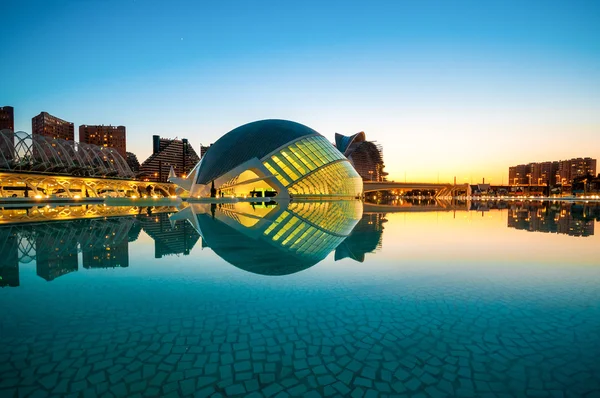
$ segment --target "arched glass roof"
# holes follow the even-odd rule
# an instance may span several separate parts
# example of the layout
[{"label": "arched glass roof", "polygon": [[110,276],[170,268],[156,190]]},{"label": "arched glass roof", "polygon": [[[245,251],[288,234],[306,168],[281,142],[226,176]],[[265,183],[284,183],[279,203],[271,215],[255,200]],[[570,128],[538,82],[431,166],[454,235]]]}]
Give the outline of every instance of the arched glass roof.
[{"label": "arched glass roof", "polygon": [[215,179],[241,164],[255,157],[261,159],[286,143],[302,137],[319,134],[311,128],[295,122],[283,120],[272,119],[253,122],[236,128],[223,136],[213,144],[202,159],[202,166],[199,171],[196,183],[201,184],[208,184]]},{"label": "arched glass roof", "polygon": [[37,135],[33,136],[22,131],[14,133],[10,130],[1,130],[0,135],[0,169],[13,171],[60,174],[73,176],[98,177],[133,178],[134,174],[124,158],[115,149],[100,147],[95,145],[57,139]]}]

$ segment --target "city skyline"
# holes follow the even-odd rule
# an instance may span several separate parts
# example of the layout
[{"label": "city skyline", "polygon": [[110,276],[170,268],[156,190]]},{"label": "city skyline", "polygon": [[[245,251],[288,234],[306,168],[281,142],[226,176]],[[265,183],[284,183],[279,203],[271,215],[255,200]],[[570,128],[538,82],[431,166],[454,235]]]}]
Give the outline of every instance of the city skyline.
[{"label": "city skyline", "polygon": [[[349,135],[362,131],[383,146],[385,164],[391,180],[451,182],[456,175],[457,183],[485,181],[508,184],[506,170],[510,165],[580,157],[600,158],[600,63],[597,25],[600,6],[589,1],[566,4],[539,2],[504,2],[475,7],[473,3],[382,4],[371,8],[350,2],[326,4],[316,7],[270,3],[256,10],[246,4],[204,5],[177,3],[165,9],[159,2],[133,2],[121,3],[38,3],[35,15],[19,1],[6,3],[7,28],[15,37],[5,45],[13,61],[0,66],[4,86],[0,104],[15,107],[15,130],[31,131],[31,118],[43,110],[75,124],[109,124],[127,126],[128,150],[144,160],[153,152],[150,136],[187,137],[194,146],[207,145],[236,126],[256,120],[272,118],[295,120],[310,126],[333,142],[334,133]],[[33,53],[45,60],[44,65],[24,61]],[[86,27],[100,23],[113,29],[92,30]]]}]

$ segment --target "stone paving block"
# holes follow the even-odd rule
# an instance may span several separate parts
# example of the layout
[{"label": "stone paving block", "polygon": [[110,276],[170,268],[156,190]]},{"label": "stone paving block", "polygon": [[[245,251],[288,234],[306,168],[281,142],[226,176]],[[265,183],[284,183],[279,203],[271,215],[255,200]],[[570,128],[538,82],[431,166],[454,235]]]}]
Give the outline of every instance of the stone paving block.
[{"label": "stone paving block", "polygon": [[283,391],[283,387],[277,383],[273,383],[266,386],[267,387],[262,388],[262,394],[267,398],[272,396],[282,391]]},{"label": "stone paving block", "polygon": [[58,381],[58,373],[54,373],[49,375],[44,376],[39,379],[39,383],[46,389],[48,390],[52,390],[56,385]]}]

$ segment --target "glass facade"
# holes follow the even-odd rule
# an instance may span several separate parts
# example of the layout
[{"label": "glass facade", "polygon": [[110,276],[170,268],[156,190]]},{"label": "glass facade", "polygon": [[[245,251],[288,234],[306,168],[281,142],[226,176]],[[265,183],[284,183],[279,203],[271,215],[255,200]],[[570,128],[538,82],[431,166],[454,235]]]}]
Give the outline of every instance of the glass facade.
[{"label": "glass facade", "polygon": [[290,203],[290,207],[281,213],[277,219],[263,232],[264,236],[269,238],[275,243],[298,255],[322,257],[336,248],[351,231],[362,212],[361,203],[352,201],[347,203],[322,202],[304,203]]},{"label": "glass facade", "polygon": [[263,161],[264,166],[285,186],[289,189],[290,194],[298,196],[328,195],[335,196],[357,196],[362,190],[362,184],[358,175],[343,155],[322,136],[310,136],[293,143],[273,154]]},{"label": "glass facade", "polygon": [[330,196],[349,196],[354,197],[360,194],[362,187],[362,180],[348,161],[340,161],[328,165],[300,180],[288,187],[289,193],[294,196],[312,196],[321,195]]},{"label": "glass facade", "polygon": [[362,203],[359,201],[336,201],[320,202],[316,203],[312,201],[306,202],[298,202],[294,201],[289,203],[289,210],[293,212],[303,219],[313,224],[318,225],[322,229],[334,234],[341,235],[349,235],[352,231],[354,225],[347,222],[342,222],[339,220],[358,219],[362,216]]}]

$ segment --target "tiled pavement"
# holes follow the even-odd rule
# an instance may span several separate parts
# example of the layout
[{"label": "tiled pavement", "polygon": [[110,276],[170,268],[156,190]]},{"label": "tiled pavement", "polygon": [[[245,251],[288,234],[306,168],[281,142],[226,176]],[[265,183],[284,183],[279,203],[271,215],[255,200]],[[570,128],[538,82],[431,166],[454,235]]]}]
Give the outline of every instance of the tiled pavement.
[{"label": "tiled pavement", "polygon": [[375,279],[364,282],[322,282],[284,277],[232,283],[187,279],[147,279],[138,283],[122,281],[83,285],[53,294],[49,286],[44,302],[34,298],[16,305],[0,300],[1,325],[0,366],[0,397],[167,397],[171,396],[216,397],[242,396],[255,397],[374,397],[378,396],[437,397],[589,397],[600,396],[600,339],[599,294],[592,284],[584,284],[578,296],[567,291],[524,289],[502,280],[434,278]]}]

